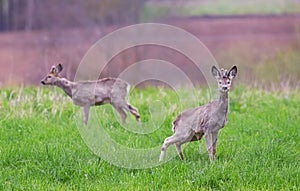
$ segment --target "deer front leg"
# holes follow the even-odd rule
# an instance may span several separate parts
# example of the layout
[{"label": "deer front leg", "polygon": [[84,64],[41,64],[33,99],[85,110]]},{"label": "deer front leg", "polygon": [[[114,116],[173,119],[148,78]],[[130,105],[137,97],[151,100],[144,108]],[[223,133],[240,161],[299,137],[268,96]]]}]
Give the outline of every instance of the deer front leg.
[{"label": "deer front leg", "polygon": [[212,135],[212,149],[213,161],[215,158],[216,150],[218,135],[219,131],[215,132],[213,132]]},{"label": "deer front leg", "polygon": [[213,151],[213,146],[212,137],[212,133],[209,132],[205,134],[206,144],[209,156],[211,162],[213,162],[214,158]]},{"label": "deer front leg", "polygon": [[89,115],[90,105],[85,105],[84,108],[84,121],[85,125],[87,125],[89,117]]}]

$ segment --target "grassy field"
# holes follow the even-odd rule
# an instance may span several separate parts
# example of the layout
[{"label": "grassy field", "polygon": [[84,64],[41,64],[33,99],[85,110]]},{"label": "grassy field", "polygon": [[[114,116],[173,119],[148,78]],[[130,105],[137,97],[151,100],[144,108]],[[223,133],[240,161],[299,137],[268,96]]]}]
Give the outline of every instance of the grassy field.
[{"label": "grassy field", "polygon": [[142,13],[142,21],[150,21],[153,19],[157,19],[169,16],[192,16],[215,15],[249,15],[253,14],[264,15],[295,14],[300,14],[300,5],[299,1],[295,0],[245,0],[241,1],[237,0],[204,0],[200,1],[194,0],[189,0],[187,1],[176,1],[178,2],[170,1],[151,1],[147,2]]},{"label": "grassy field", "polygon": [[[116,166],[94,154],[85,143],[82,138],[83,127],[77,126],[83,120],[76,115],[82,110],[72,104],[71,100],[58,89],[50,88],[36,88],[0,89],[0,190],[300,190],[300,147],[299,142],[300,128],[300,92],[296,90],[288,92],[268,92],[237,86],[232,91],[230,95],[231,102],[230,106],[229,123],[221,132],[219,137],[216,162],[210,164],[204,141],[189,143],[183,151],[187,161],[182,162],[177,155],[165,163],[151,168],[139,169],[121,168],[122,164]],[[181,110],[199,104],[203,104],[209,100],[206,91],[197,91],[194,98],[186,89],[176,93],[170,90],[149,88],[142,90],[135,90],[131,93],[130,102],[139,108],[142,118],[143,124],[150,124],[153,120],[158,127],[148,134],[134,133],[118,124],[113,111],[109,105],[95,108],[91,112],[97,112],[103,128],[113,140],[127,147],[148,149],[154,147],[160,147],[166,137],[171,135],[171,122]],[[152,105],[157,105],[153,108],[164,113],[165,119],[151,111]],[[135,124],[132,116],[128,124]]]}]

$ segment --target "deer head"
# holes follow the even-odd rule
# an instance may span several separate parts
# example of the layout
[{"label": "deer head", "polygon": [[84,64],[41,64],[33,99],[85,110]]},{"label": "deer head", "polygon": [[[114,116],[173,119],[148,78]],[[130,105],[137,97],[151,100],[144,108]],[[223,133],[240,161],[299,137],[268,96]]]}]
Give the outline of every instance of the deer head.
[{"label": "deer head", "polygon": [[52,66],[50,71],[47,75],[42,81],[41,79],[41,83],[44,85],[55,85],[56,82],[61,78],[59,74],[62,70],[63,68],[61,64],[59,64],[55,66],[55,65]]},{"label": "deer head", "polygon": [[234,66],[229,70],[229,72],[225,69],[221,69],[221,71],[219,71],[214,65],[212,68],[212,74],[218,82],[219,86],[219,90],[222,92],[228,92],[230,89],[231,83],[234,77],[236,76],[237,72],[237,68],[238,67]]}]

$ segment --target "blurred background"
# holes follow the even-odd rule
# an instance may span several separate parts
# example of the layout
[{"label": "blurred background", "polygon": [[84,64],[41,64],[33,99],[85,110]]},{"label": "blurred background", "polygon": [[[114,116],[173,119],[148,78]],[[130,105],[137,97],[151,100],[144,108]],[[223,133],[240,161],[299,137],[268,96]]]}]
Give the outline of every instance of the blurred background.
[{"label": "blurred background", "polygon": [[[78,65],[89,48],[102,37],[116,30],[129,25],[146,22],[152,22],[163,23],[179,27],[191,33],[204,43],[212,53],[220,66],[225,67],[237,65],[239,69],[239,82],[249,85],[261,87],[272,87],[299,86],[300,76],[300,0],[160,0],[34,0],[0,0],[0,86],[38,85],[42,77],[46,75],[51,65],[61,63],[65,66],[63,75],[73,80]],[[202,77],[192,73],[196,67],[188,58],[176,51],[163,47],[146,45],[139,47],[131,48],[122,52],[113,58],[100,76],[101,77],[111,76],[115,77],[128,66],[139,61],[147,59],[160,59],[173,63],[191,76],[192,80],[197,83],[205,83]]]}]

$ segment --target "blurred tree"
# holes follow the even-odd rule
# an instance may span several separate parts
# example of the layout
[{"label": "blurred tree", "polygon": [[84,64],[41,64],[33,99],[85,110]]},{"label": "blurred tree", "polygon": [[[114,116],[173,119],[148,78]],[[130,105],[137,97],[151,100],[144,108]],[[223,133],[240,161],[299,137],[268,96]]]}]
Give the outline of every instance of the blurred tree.
[{"label": "blurred tree", "polygon": [[25,25],[25,29],[28,31],[32,30],[33,24],[33,20],[34,12],[33,14],[34,8],[34,0],[27,0],[26,15]]},{"label": "blurred tree", "polygon": [[130,24],[138,23],[140,19],[140,14],[144,6],[146,0],[62,0],[0,0],[0,30],[29,30],[45,29],[47,30],[74,27],[91,27],[99,25]]},{"label": "blurred tree", "polygon": [[7,30],[9,25],[9,0],[0,0],[1,11],[0,20],[0,30]]},{"label": "blurred tree", "polygon": [[0,22],[0,30],[20,30],[25,29],[25,9],[27,4],[27,0],[26,1],[18,0],[0,0],[0,17],[1,15]]}]

